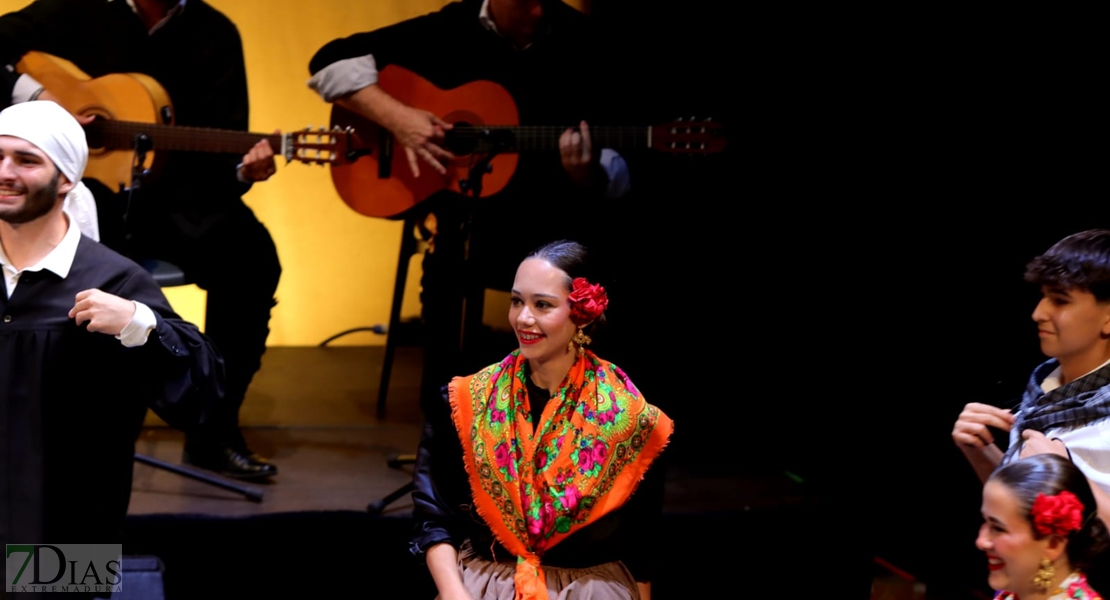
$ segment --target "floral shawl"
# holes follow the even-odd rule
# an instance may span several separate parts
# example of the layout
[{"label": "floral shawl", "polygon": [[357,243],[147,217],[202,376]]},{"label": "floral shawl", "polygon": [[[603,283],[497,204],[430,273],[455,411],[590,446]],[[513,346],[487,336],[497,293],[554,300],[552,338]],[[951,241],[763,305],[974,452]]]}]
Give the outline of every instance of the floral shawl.
[{"label": "floral shawl", "polygon": [[547,402],[537,427],[533,427],[527,391],[525,361],[518,351],[471,376],[454,378],[448,388],[452,416],[462,444],[464,460],[477,511],[501,544],[518,557],[515,579],[515,600],[542,600],[548,598],[541,560],[543,553],[571,534],[621,506],[632,495],[648,468],[668,443],[674,424],[663,412],[648,403],[621,369],[587,351],[572,367],[557,393]]}]

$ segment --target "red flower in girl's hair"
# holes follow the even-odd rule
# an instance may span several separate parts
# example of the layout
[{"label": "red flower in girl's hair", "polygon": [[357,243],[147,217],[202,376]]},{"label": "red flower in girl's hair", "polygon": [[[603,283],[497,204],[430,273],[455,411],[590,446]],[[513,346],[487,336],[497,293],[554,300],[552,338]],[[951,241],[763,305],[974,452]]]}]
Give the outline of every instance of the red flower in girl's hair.
[{"label": "red flower in girl's hair", "polygon": [[570,308],[570,319],[577,326],[584,326],[599,317],[604,311],[608,304],[607,294],[603,286],[596,284],[591,284],[583,277],[573,279],[572,290],[568,297]]},{"label": "red flower in girl's hair", "polygon": [[1080,528],[1083,520],[1082,515],[1083,505],[1073,493],[1067,491],[1063,491],[1053,496],[1047,496],[1042,493],[1038,494],[1032,506],[1031,513],[1035,530],[1043,536],[1054,535],[1066,536],[1067,534]]}]

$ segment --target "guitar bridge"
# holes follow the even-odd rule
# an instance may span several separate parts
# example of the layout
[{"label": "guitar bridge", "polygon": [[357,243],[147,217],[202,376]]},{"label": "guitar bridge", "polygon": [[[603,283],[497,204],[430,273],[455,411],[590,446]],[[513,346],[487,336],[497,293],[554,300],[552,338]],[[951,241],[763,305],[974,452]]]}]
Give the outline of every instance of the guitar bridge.
[{"label": "guitar bridge", "polygon": [[378,179],[387,179],[391,177],[391,169],[393,154],[393,134],[385,127],[378,128],[379,142],[378,147],[382,150],[378,159]]}]

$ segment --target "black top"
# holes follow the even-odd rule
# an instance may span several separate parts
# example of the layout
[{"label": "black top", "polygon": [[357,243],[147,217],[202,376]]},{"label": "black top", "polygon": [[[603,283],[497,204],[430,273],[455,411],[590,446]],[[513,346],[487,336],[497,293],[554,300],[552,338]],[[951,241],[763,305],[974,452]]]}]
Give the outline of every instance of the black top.
[{"label": "black top", "polygon": [[[65,280],[48,270],[23,272],[11,298],[0,288],[0,441],[0,547],[7,543],[107,543],[118,542],[131,491],[135,444],[149,406],[173,427],[189,432],[223,392],[224,370],[221,355],[198,329],[175,314],[149,272],[89,238],[82,237],[71,270]],[[77,293],[92,288],[146,304],[156,314],[157,326],[143,346],[128,348],[112,335],[89,332],[67,316]]]},{"label": "black top", "polygon": [[[463,452],[458,434],[450,416],[450,404],[444,387],[442,403],[427,415],[418,451],[414,479],[414,515],[418,524],[410,544],[410,551],[419,557],[432,545],[446,541],[457,548],[468,538],[476,552],[487,559],[515,560],[512,554],[495,541],[490,529],[474,510],[471,490],[463,462]],[[658,539],[653,537],[662,509],[665,475],[664,452],[653,464],[634,493],[625,505],[577,531],[547,551],[541,558],[541,564],[557,567],[582,568],[617,560],[624,562],[637,581],[650,581]],[[528,391],[531,402],[532,421],[535,426],[550,396],[548,392],[535,386],[528,377]]]}]

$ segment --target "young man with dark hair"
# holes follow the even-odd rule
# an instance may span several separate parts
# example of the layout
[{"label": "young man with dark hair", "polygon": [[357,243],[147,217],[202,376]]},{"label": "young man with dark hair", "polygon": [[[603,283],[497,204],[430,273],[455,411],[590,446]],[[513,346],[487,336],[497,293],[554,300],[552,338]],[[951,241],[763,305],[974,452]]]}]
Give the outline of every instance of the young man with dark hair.
[{"label": "young man with dark hair", "polygon": [[[966,405],[956,422],[951,437],[984,483],[998,465],[1035,454],[1054,453],[1070,458],[1092,482],[1102,520],[1110,521],[1110,349],[1110,230],[1095,229],[1076,233],[1062,239],[1027,265],[1025,280],[1040,287],[1042,296],[1033,312],[1042,351],[1049,359],[1034,369],[1016,412],[976,401]],[[1004,453],[995,442],[991,428],[1009,432],[1009,448]]]}]

